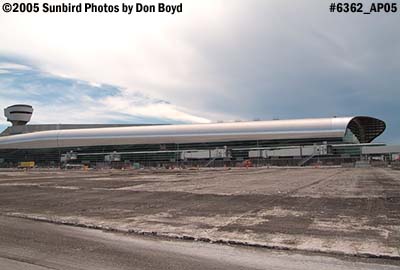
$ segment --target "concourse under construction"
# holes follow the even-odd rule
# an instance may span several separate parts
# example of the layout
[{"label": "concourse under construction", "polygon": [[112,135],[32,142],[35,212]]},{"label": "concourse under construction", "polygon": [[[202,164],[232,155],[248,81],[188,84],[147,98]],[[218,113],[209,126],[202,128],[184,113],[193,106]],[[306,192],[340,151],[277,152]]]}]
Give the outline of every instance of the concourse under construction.
[{"label": "concourse under construction", "polygon": [[14,167],[23,162],[30,162],[36,166],[61,166],[69,164],[91,166],[103,166],[112,164],[120,166],[152,166],[156,167],[176,165],[217,166],[233,166],[247,162],[264,165],[305,165],[316,161],[330,164],[348,161],[354,162],[362,157],[364,147],[380,147],[386,145],[374,143],[374,139],[384,132],[386,125],[382,120],[367,116],[300,119],[200,124],[162,125],[75,124],[50,124],[28,125],[34,110],[30,105],[18,104],[5,108],[5,117],[13,124],[0,134],[0,167]]}]

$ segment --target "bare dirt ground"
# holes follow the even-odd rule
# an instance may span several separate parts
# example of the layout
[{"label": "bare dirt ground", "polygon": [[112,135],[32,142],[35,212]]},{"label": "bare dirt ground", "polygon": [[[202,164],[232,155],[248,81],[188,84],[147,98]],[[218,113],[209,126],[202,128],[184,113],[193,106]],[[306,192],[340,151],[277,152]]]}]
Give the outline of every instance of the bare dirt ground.
[{"label": "bare dirt ground", "polygon": [[377,168],[260,168],[227,170],[219,169],[197,170],[146,171],[0,171],[0,208],[1,214],[90,227],[214,242],[225,242],[277,248],[396,258],[400,258],[400,171]]},{"label": "bare dirt ground", "polygon": [[125,270],[139,269],[144,270],[169,270],[173,269],[186,270],[254,270],[258,269],[277,270],[318,270],[322,269],[337,270],[400,270],[400,261],[380,258],[360,258],[340,256],[326,256],[326,254],[306,254],[306,252],[296,252],[240,246],[222,245],[190,241],[177,241],[155,237],[106,232],[73,226],[66,226],[13,217],[0,216],[0,269],[6,270]]}]

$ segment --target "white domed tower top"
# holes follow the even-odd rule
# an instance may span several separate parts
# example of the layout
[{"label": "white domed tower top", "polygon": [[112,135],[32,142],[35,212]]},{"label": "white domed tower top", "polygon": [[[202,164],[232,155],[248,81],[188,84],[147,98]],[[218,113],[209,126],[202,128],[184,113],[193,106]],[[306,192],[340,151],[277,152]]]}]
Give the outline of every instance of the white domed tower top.
[{"label": "white domed tower top", "polygon": [[13,126],[26,125],[30,120],[32,116],[33,112],[33,108],[31,105],[21,104],[17,104],[8,107],[4,109],[4,114],[7,119],[7,121],[11,122]]}]

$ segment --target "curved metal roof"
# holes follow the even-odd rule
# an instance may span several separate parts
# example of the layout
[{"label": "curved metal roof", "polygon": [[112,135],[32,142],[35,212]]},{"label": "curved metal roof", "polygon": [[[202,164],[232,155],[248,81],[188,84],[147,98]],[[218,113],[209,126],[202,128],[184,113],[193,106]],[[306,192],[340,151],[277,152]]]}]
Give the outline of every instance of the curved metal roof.
[{"label": "curved metal roof", "polygon": [[120,127],[45,131],[16,135],[0,137],[0,149],[22,149],[45,148],[91,146],[104,145],[149,144],[186,143],[218,142],[229,141],[309,139],[340,138],[341,139],[345,136],[347,129],[351,130],[361,143],[368,143],[381,134],[385,129],[385,123],[381,120],[364,116],[354,117],[322,118],[312,119],[281,120],[225,123],[175,125]]}]

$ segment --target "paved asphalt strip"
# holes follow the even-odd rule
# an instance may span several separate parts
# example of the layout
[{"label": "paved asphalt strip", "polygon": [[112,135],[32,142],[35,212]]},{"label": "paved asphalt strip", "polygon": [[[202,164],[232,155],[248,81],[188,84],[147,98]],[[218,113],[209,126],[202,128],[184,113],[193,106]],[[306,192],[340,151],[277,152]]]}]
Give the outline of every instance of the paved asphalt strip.
[{"label": "paved asphalt strip", "polygon": [[16,218],[0,216],[0,269],[11,270],[82,269],[203,269],[333,269],[400,269],[398,261],[391,261],[380,259],[364,259],[349,257],[335,257],[316,255],[307,255],[298,253],[204,243],[198,242],[164,240],[150,237],[143,237],[120,234],[69,226],[59,225]]}]

